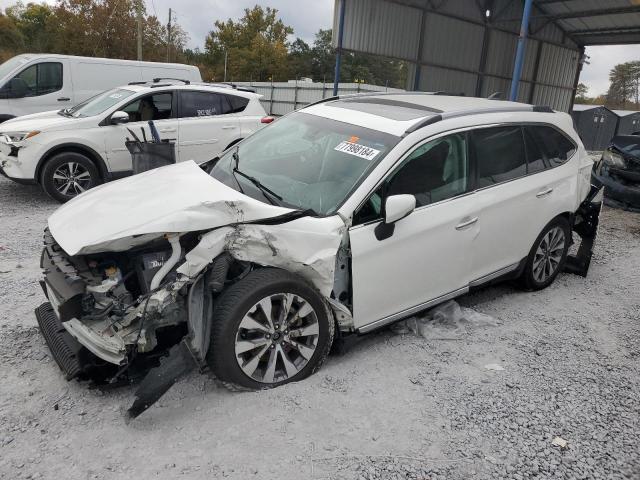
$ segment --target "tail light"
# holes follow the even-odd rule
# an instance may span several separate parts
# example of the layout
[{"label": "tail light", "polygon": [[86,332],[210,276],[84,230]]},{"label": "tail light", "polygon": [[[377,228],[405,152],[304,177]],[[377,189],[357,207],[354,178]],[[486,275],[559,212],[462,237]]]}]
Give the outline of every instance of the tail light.
[{"label": "tail light", "polygon": [[270,116],[266,116],[262,118],[261,119],[261,123],[264,124],[268,124],[274,121],[275,119],[274,117]]}]

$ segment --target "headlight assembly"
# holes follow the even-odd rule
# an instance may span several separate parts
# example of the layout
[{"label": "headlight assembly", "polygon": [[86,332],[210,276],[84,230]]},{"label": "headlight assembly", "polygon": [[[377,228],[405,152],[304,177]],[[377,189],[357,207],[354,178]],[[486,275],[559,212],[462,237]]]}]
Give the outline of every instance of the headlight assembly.
[{"label": "headlight assembly", "polygon": [[627,165],[626,164],[622,156],[616,153],[609,150],[605,150],[602,156],[602,160],[606,165],[614,167],[623,168]]}]

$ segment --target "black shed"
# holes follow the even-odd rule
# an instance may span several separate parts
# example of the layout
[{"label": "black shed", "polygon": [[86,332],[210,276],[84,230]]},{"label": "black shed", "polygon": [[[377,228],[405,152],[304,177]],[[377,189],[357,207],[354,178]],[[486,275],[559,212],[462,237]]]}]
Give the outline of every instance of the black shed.
[{"label": "black shed", "polygon": [[622,110],[612,110],[618,117],[618,122],[616,131],[616,135],[628,135],[636,132],[640,132],[640,111]]},{"label": "black shed", "polygon": [[619,117],[611,110],[603,106],[595,105],[575,104],[571,113],[575,127],[583,142],[587,150],[592,151],[602,151],[607,147],[610,141],[615,135]]}]

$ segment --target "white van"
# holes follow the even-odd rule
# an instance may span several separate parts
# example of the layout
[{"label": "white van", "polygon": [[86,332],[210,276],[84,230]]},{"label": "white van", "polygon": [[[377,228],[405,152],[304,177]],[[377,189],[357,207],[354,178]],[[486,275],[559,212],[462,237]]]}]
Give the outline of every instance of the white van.
[{"label": "white van", "polygon": [[154,78],[177,78],[197,82],[202,81],[198,67],[181,64],[161,63],[48,54],[24,54],[13,57],[0,65],[0,122],[19,116],[51,110],[63,109],[78,104],[103,91],[132,82],[150,81]]}]

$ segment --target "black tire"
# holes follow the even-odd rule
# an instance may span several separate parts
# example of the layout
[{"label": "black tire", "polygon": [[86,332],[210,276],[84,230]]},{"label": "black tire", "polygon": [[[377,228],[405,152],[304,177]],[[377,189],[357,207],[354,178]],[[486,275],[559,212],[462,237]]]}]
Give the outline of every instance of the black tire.
[{"label": "black tire", "polygon": [[[91,159],[81,153],[73,152],[63,152],[55,155],[46,161],[41,174],[41,184],[44,191],[52,198],[61,203],[63,203],[75,197],[80,193],[96,186],[101,183],[101,181],[98,169]],[[62,173],[72,170],[78,177],[67,176],[74,179],[76,181],[66,182],[59,180],[61,172]],[[64,189],[68,182],[68,189]]]},{"label": "black tire", "polygon": [[[205,359],[216,378],[231,390],[253,390],[271,388],[287,383],[304,379],[319,369],[329,353],[333,341],[335,324],[333,316],[321,295],[308,283],[300,277],[284,270],[272,268],[263,268],[254,271],[227,289],[217,300],[214,307],[210,347]],[[313,309],[317,320],[318,332],[315,350],[303,368],[288,378],[270,383],[261,382],[251,377],[243,371],[236,356],[236,338],[239,333],[240,323],[253,306],[262,299],[270,295],[276,295],[283,293],[291,293],[304,299]],[[276,354],[278,365],[283,368],[283,359]]]},{"label": "black tire", "polygon": [[[519,280],[522,287],[527,290],[539,290],[545,288],[551,284],[562,270],[564,266],[571,240],[571,231],[569,223],[565,217],[557,217],[546,225],[535,241],[527,258],[524,270]],[[557,228],[561,230],[564,236],[564,243],[559,263],[554,265],[555,269],[551,274],[540,280],[535,273],[535,266],[536,260],[540,260],[537,254],[538,250],[548,233]]]}]

